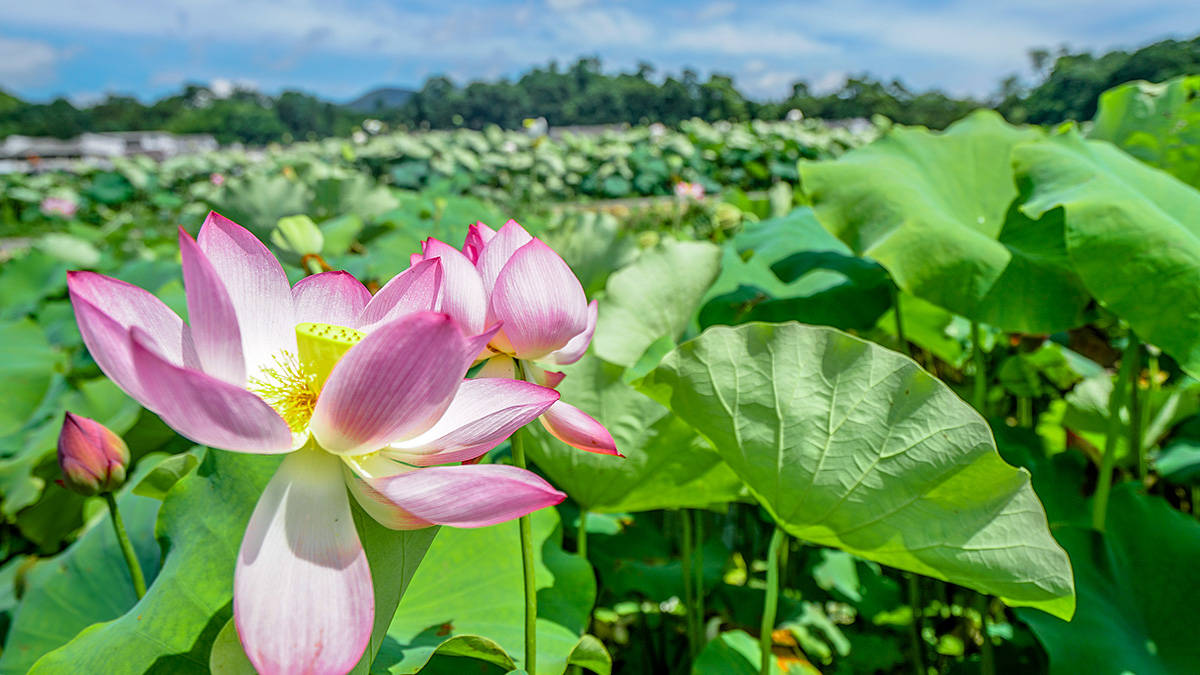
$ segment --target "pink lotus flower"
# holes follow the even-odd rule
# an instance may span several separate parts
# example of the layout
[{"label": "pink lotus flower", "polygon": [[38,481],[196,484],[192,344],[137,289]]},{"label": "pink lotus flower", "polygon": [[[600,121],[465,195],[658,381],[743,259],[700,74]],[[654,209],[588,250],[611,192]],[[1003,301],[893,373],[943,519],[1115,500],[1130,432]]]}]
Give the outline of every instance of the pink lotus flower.
[{"label": "pink lotus flower", "polygon": [[68,285],[81,333],[96,362],[119,386],[187,438],[212,447],[248,453],[289,453],[257,503],[242,542],[234,580],[234,612],[238,634],[252,663],[262,673],[346,673],[360,659],[372,632],[374,610],[371,572],[353,523],[347,491],[380,523],[394,529],[417,529],[439,524],[473,528],[505,521],[559,502],[565,497],[533,473],[502,464],[439,466],[478,457],[550,407],[559,397],[552,389],[513,380],[463,380],[469,366],[495,332],[463,331],[447,314],[431,311],[439,301],[443,264],[435,260],[419,264],[392,279],[374,297],[349,273],[328,272],[307,277],[291,288],[282,268],[261,242],[240,226],[214,213],[207,218],[196,242],[181,228],[180,239],[190,325],[141,288],[94,273],[71,272]]},{"label": "pink lotus flower", "polygon": [[45,197],[40,204],[40,209],[44,215],[58,216],[65,218],[72,218],[75,214],[77,210],[77,205],[73,200],[59,197]]},{"label": "pink lotus flower", "polygon": [[686,199],[703,200],[705,196],[705,190],[703,185],[699,183],[693,183],[680,181],[674,184],[674,192],[676,197],[680,199]]},{"label": "pink lotus flower", "polygon": [[[501,326],[478,358],[487,360],[478,376],[508,378],[519,375],[551,388],[558,386],[565,374],[546,370],[540,363],[563,366],[579,360],[588,349],[597,321],[597,302],[588,303],[581,285],[562,257],[511,219],[497,232],[481,222],[470,226],[462,251],[433,238],[423,242],[422,253],[411,256],[413,267],[440,259],[446,282],[437,308],[451,315],[472,333],[483,332],[486,326]],[[603,425],[574,406],[558,400],[539,418],[547,430],[558,439],[574,447],[603,454],[619,455],[612,436]]]},{"label": "pink lotus flower", "polygon": [[213,186],[220,187],[225,181],[225,176],[218,172],[214,172],[210,174],[209,180]]}]

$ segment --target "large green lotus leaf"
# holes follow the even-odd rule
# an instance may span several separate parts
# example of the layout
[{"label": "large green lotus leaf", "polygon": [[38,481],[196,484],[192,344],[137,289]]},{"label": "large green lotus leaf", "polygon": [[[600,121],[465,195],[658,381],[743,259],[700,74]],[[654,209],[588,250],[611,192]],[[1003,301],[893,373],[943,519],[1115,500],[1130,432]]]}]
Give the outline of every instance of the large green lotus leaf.
[{"label": "large green lotus leaf", "polygon": [[[761,671],[761,649],[758,639],[741,630],[734,630],[721,633],[713,640],[707,644],[694,663],[692,671],[693,675],[758,675]],[[773,660],[770,667],[771,675],[782,675],[783,671],[779,666],[778,660]],[[812,672],[805,669],[799,672]]]},{"label": "large green lotus leaf", "polygon": [[1197,563],[1200,559],[1200,524],[1156,498],[1140,495],[1133,484],[1123,484],[1113,489],[1104,536],[1085,527],[1056,528],[1056,534],[1070,553],[1075,569],[1079,603],[1075,618],[1069,623],[1041,613],[1018,610],[1018,616],[1030,625],[1049,654],[1052,674],[1094,673],[1101,675],[1132,673],[1139,675],[1167,675],[1195,672],[1200,661],[1200,640],[1196,640],[1196,627],[1200,621],[1200,586],[1196,582]]},{"label": "large green lotus leaf", "polygon": [[40,250],[33,249],[26,255],[7,261],[0,271],[0,319],[15,319],[35,311],[39,303],[48,297],[59,295],[65,288],[67,264]]},{"label": "large green lotus leaf", "polygon": [[[194,473],[179,481],[168,493],[160,510],[156,534],[166,553],[161,571],[143,599],[117,619],[101,623],[111,617],[88,617],[93,624],[64,646],[42,657],[31,672],[144,672],[158,668],[173,673],[208,673],[212,643],[232,615],[232,580],[236,557],[246,525],[261,493],[281,458],[209,451]],[[433,535],[432,529],[400,534],[386,529],[356,510],[355,517],[372,572],[376,593],[376,634],[372,636],[371,650],[378,650],[389,617]],[[354,672],[364,673],[372,655],[366,654]]]},{"label": "large green lotus leaf", "polygon": [[585,509],[600,512],[628,512],[669,508],[705,507],[735,500],[742,492],[741,481],[701,437],[685,422],[623,380],[624,369],[590,354],[562,370],[568,374],[558,387],[563,399],[606,424],[624,458],[579,451],[550,436],[539,424],[527,427],[527,451],[535,465]]},{"label": "large green lotus leaf", "polygon": [[218,195],[214,207],[217,211],[253,232],[261,239],[266,240],[271,230],[282,217],[307,213],[311,202],[310,189],[302,182],[277,174],[267,175],[260,173],[252,173],[243,176],[229,178]]},{"label": "large green lotus leaf", "polygon": [[[25,576],[25,593],[17,607],[0,660],[0,674],[26,673],[41,656],[67,643],[93,622],[111,620],[124,614],[137,600],[125,561],[116,539],[107,509],[102,508],[92,518],[78,540],[62,554],[39,561]],[[148,583],[153,582],[159,563],[159,551],[154,540],[155,518],[161,504],[156,500],[125,492],[117,498],[121,513]]]},{"label": "large green lotus leaf", "polygon": [[90,626],[67,644],[41,658],[31,671],[44,673],[100,671],[143,672],[156,665],[170,668],[172,672],[207,672],[208,646],[231,613],[232,573],[240,538],[258,497],[278,462],[278,458],[209,451],[195,473],[181,480],[162,501],[156,532],[165,553],[159,576],[139,603],[129,602],[120,618],[88,616]]},{"label": "large green lotus leaf", "polygon": [[848,329],[870,328],[891,303],[891,282],[885,270],[876,263],[855,256],[848,247],[822,227],[809,207],[801,207],[786,216],[751,224],[723,247],[720,275],[709,291],[699,317],[701,326],[744,323],[752,321],[793,320]]},{"label": "large green lotus leaf", "polygon": [[0,436],[5,436],[19,430],[42,403],[58,373],[65,369],[64,356],[50,345],[42,329],[29,318],[11,321],[0,321],[0,375],[3,385],[0,389]]},{"label": "large green lotus leaf", "polygon": [[667,240],[654,248],[646,251],[633,263],[613,273],[607,281],[605,299],[600,304],[599,317],[593,342],[596,353],[607,361],[625,366],[633,366],[651,344],[663,337],[679,339],[720,270],[721,248],[707,242],[684,242]]},{"label": "large green lotus leaf", "polygon": [[[473,529],[442,528],[400,602],[371,672],[397,675],[418,672],[436,654],[466,656],[489,661],[514,670],[523,658],[523,576],[516,520],[485,528]],[[560,521],[554,508],[533,513],[532,524],[538,592],[538,675],[561,675],[579,640],[595,600],[596,587],[590,564],[562,550]]]},{"label": "large green lotus leaf", "polygon": [[586,211],[578,213],[565,213],[560,221],[538,236],[564,259],[575,273],[589,297],[602,289],[610,274],[631,261],[636,254],[636,245],[632,237],[623,235],[621,225],[614,215],[605,212]]},{"label": "large green lotus leaf", "polygon": [[313,185],[314,194],[312,208],[319,218],[325,219],[348,213],[352,213],[368,219],[373,218],[398,206],[398,201],[386,187],[380,185],[368,174],[357,173],[343,178],[336,177],[319,179]]},{"label": "large green lotus leaf", "polygon": [[892,308],[882,316],[877,324],[878,328],[892,336],[896,336],[895,310],[897,304],[901,311],[905,340],[921,348],[955,368],[962,368],[971,355],[970,321],[939,306],[907,293],[898,293]]},{"label": "large green lotus leaf", "polygon": [[801,540],[839,548],[873,561],[946,580],[997,596],[1014,606],[1032,606],[1069,619],[1075,605],[1069,559],[1049,533],[1046,517],[1026,471],[1014,469],[999,457],[986,421],[947,387],[906,357],[832,329],[792,323],[713,328],[669,354],[643,381],[642,389],[669,407],[707,437],[779,524]]},{"label": "large green lotus leaf", "polygon": [[1200,375],[1200,268],[1200,192],[1169,175],[1140,162],[1106,142],[1086,141],[1071,130],[1041,141],[1020,146],[1014,151],[1013,162],[1019,180],[1029,183],[1031,191],[1021,209],[1035,219],[1047,213],[1064,212],[1066,244],[1072,263],[1094,298],[1129,323],[1141,338],[1169,352],[1190,375]]},{"label": "large green lotus leaf", "polygon": [[964,316],[1011,331],[1049,332],[1082,324],[1089,296],[1068,265],[1062,239],[1062,221],[1054,215],[1034,221],[1009,208],[1018,192],[1012,177],[1011,154],[1014,145],[1041,137],[1039,130],[1009,126],[995,113],[981,110],[938,134],[919,128],[894,127],[886,136],[867,147],[851,151],[836,161],[801,162],[802,181],[821,223],[859,255],[872,258],[884,266],[901,289]]},{"label": "large green lotus leaf", "polygon": [[1164,170],[1192,186],[1200,189],[1200,79],[1200,75],[1178,77],[1158,85],[1142,81],[1128,83],[1106,91],[1100,96],[1097,114],[1087,135],[1090,139],[1109,141],[1146,163]]}]

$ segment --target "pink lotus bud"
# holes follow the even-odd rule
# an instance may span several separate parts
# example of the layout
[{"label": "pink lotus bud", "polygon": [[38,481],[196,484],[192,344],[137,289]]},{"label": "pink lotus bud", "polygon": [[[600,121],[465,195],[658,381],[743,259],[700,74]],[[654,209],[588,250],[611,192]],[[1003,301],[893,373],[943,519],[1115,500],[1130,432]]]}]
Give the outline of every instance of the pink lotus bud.
[{"label": "pink lotus bud", "polygon": [[480,221],[469,227],[468,232],[462,251],[465,256],[473,263],[477,262],[478,258],[484,247],[496,234],[495,230]]},{"label": "pink lotus bud", "polygon": [[126,468],[130,460],[128,448],[122,439],[106,427],[94,420],[67,412],[58,441],[58,460],[63,476],[63,485],[73,491],[86,496],[113,491],[123,483],[126,477]]}]

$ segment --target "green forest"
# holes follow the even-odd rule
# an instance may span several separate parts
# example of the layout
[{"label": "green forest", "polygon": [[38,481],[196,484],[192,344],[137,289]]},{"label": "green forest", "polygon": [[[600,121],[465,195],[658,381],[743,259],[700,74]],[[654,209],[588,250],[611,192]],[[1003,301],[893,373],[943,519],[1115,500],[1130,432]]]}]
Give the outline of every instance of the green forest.
[{"label": "green forest", "polygon": [[544,116],[552,126],[624,123],[674,123],[693,118],[711,121],[779,120],[796,108],[808,117],[835,120],[881,115],[897,123],[942,129],[978,107],[994,108],[1012,123],[1052,124],[1066,120],[1087,120],[1095,116],[1099,94],[1126,81],[1141,80],[1157,82],[1200,70],[1200,38],[1161,41],[1133,51],[1114,51],[1099,55],[1084,52],[1033,50],[1029,56],[1039,81],[1029,85],[1015,75],[1005,79],[986,100],[955,97],[939,90],[915,91],[898,80],[884,81],[865,74],[849,77],[837,91],[815,93],[806,81],[795,82],[787,99],[759,102],[739,91],[731,77],[714,72],[705,80],[692,70],[659,78],[652,64],[642,63],[633,72],[606,73],[599,58],[582,58],[565,67],[556,62],[529,70],[517,79],[461,85],[444,76],[431,77],[400,105],[361,105],[345,105],[323,100],[301,91],[286,91],[274,97],[245,89],[219,99],[205,85],[188,85],[180,93],[146,104],[133,97],[114,94],[89,107],[77,107],[63,97],[47,103],[27,102],[0,91],[0,138],[13,134],[67,138],[86,132],[146,130],[213,134],[220,142],[258,144],[347,135],[368,116],[402,129],[482,128],[493,123],[507,129],[519,128],[525,118]]}]

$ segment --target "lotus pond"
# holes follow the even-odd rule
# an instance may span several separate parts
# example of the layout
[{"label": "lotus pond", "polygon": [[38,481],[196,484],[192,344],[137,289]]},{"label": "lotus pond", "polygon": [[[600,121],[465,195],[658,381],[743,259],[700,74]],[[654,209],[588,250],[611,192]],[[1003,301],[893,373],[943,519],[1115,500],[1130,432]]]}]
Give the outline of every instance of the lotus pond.
[{"label": "lotus pond", "polygon": [[856,132],[807,123],[687,124],[554,139],[498,130],[369,137],[0,178],[0,673],[739,673],[1183,673],[1200,671],[1200,521],[1200,77],[1111,89],[1089,124],[1021,128],[980,110],[941,132],[876,123]]}]

